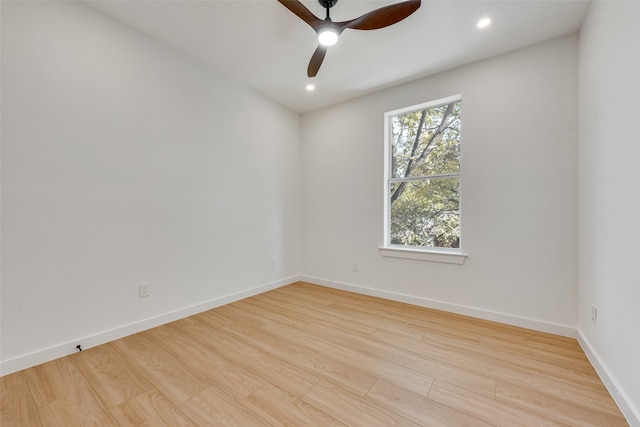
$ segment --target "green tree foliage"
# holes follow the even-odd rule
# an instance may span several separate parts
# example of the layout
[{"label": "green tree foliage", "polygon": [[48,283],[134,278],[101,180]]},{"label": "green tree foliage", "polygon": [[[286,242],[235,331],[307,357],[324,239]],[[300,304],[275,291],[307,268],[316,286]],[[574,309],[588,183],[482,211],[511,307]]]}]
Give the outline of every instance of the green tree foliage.
[{"label": "green tree foliage", "polygon": [[426,247],[459,247],[460,231],[459,198],[460,190],[460,101],[400,115],[393,117],[391,121],[392,141],[392,176],[390,191],[391,212],[390,239],[392,244]]}]

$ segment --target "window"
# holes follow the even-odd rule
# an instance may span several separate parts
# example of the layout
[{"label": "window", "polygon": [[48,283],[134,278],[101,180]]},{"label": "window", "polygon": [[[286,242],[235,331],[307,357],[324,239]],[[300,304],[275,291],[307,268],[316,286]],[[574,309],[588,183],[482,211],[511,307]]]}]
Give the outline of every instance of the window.
[{"label": "window", "polygon": [[[402,249],[460,254],[461,225],[460,220],[460,185],[461,95],[443,99],[386,113],[385,118],[385,230],[384,249]],[[382,255],[397,256],[387,253]]]}]

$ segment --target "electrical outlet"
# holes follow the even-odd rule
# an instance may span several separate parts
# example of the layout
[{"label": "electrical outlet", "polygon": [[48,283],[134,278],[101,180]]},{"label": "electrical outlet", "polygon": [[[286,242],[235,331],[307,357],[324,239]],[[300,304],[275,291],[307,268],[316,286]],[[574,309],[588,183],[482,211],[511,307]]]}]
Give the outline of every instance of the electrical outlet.
[{"label": "electrical outlet", "polygon": [[594,323],[595,322],[597,321],[598,313],[597,307],[595,305],[591,305],[591,319]]},{"label": "electrical outlet", "polygon": [[272,259],[271,262],[271,269],[274,270],[276,269],[276,261]]},{"label": "electrical outlet", "polygon": [[358,272],[359,270],[359,266],[357,262],[353,262],[352,265],[352,271],[354,272]]},{"label": "electrical outlet", "polygon": [[151,283],[147,282],[143,283],[140,283],[139,288],[139,297],[148,297],[150,294],[150,287]]}]

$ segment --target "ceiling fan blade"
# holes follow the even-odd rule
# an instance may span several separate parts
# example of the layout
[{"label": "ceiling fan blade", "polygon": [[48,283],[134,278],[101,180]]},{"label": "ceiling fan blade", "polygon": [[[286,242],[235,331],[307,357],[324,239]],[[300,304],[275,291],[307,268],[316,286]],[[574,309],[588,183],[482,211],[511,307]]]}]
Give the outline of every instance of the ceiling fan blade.
[{"label": "ceiling fan blade", "polygon": [[410,0],[394,4],[377,9],[351,21],[335,23],[335,25],[341,28],[345,28],[361,30],[371,30],[383,28],[394,24],[406,18],[416,11],[421,6],[421,0]]},{"label": "ceiling fan blade", "polygon": [[318,30],[323,22],[323,20],[317,17],[310,11],[298,0],[278,0],[280,3],[304,21],[311,26],[314,30]]},{"label": "ceiling fan blade", "polygon": [[310,78],[316,76],[322,63],[326,53],[327,47],[319,45],[312,56],[309,63],[307,73]]}]

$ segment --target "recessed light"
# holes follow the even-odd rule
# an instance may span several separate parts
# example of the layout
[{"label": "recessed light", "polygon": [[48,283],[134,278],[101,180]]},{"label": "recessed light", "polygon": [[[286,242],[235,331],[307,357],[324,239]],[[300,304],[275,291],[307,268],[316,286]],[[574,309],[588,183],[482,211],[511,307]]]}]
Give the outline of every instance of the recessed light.
[{"label": "recessed light", "polygon": [[491,19],[487,17],[480,19],[477,23],[477,27],[481,29],[487,28],[491,23]]},{"label": "recessed light", "polygon": [[314,91],[315,89],[315,85],[311,84],[307,84],[306,86],[306,90],[309,91]]}]

